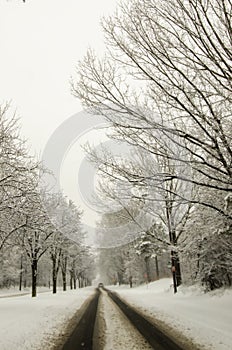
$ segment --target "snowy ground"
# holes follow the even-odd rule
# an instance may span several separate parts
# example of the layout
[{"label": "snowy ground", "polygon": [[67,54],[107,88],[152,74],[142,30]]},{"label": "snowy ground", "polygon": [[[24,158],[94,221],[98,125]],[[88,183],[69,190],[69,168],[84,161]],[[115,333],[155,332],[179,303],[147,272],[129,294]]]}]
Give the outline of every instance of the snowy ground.
[{"label": "snowy ground", "polygon": [[[17,291],[9,291],[9,298],[0,298],[0,350],[23,350],[52,349],[56,338],[63,332],[66,325],[69,320],[80,307],[87,298],[94,292],[94,287],[64,292],[59,292],[55,295],[51,295],[51,291],[39,294],[36,298],[32,298],[28,295],[14,297],[10,296]],[[1,295],[6,295],[6,291]]]},{"label": "snowy ground", "polygon": [[[147,285],[131,289],[127,286],[109,288],[116,290],[121,297],[156,319],[166,323],[188,338],[199,344],[199,349],[222,350],[232,350],[232,289],[220,290],[206,294],[196,288],[180,288],[177,294],[173,294],[170,279],[164,279]],[[56,295],[46,292],[39,294],[37,298],[32,298],[28,295],[12,297],[6,297],[7,291],[1,292],[0,303],[0,350],[39,350],[43,349],[50,350],[54,346],[56,339],[63,333],[68,321],[94,291],[94,286],[79,290],[63,292],[59,291]],[[123,321],[122,316],[118,316],[107,300],[102,302],[102,312],[105,318],[105,350],[109,349],[113,343],[125,339],[127,335],[121,333]],[[120,350],[131,350],[128,345],[126,349],[121,346]],[[10,295],[18,292],[11,291]]]},{"label": "snowy ground", "polygon": [[[114,302],[107,296],[106,292],[102,292],[104,293],[100,296],[99,305],[99,310],[101,310],[101,316],[104,320],[104,350],[124,350],[122,349],[131,350],[129,349],[138,350],[151,350],[152,348],[141,335],[136,329],[128,320],[126,317]],[[99,347],[99,349],[103,347]]]},{"label": "snowy ground", "polygon": [[198,288],[188,288],[180,287],[178,293],[174,295],[171,287],[172,279],[163,279],[144,286],[130,289],[128,286],[110,287],[131,304],[134,305],[155,318],[169,324],[173,329],[173,326],[183,334],[192,339],[195,343],[200,344],[200,349],[221,350],[232,350],[232,290],[220,290],[206,294]]}]

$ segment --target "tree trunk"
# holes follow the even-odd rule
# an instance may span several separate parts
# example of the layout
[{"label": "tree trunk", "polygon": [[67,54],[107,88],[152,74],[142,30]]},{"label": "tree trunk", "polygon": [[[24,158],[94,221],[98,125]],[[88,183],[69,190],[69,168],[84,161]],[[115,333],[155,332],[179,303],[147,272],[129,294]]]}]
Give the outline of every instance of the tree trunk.
[{"label": "tree trunk", "polygon": [[37,287],[37,266],[38,262],[37,259],[33,259],[31,266],[32,270],[32,297],[36,297]]},{"label": "tree trunk", "polygon": [[72,291],[73,287],[73,275],[71,270],[70,272],[70,288]]},{"label": "tree trunk", "polygon": [[67,287],[66,276],[66,271],[65,273],[62,269],[62,279],[63,287],[63,291],[66,291]]},{"label": "tree trunk", "polygon": [[58,273],[56,263],[56,258],[52,258],[53,266],[53,273],[52,271],[53,279],[53,294],[56,294],[57,290],[57,271]]},{"label": "tree trunk", "polygon": [[53,277],[53,294],[56,294],[57,290],[57,281],[56,277]]},{"label": "tree trunk", "polygon": [[[172,249],[171,254],[171,261],[172,269],[173,281],[174,293],[178,292],[177,291],[177,287],[182,284],[181,283],[182,280],[181,277],[180,263],[178,253],[176,250]],[[173,246],[177,246],[177,241],[175,228],[171,212],[172,210],[172,204],[171,206],[169,199],[166,203],[166,212],[168,223],[169,236],[170,242]]]},{"label": "tree trunk", "polygon": [[24,269],[24,282],[23,285],[24,283],[24,288],[28,287],[27,286],[27,264],[25,264]]},{"label": "tree trunk", "polygon": [[23,290],[22,289],[23,272],[23,255],[21,255],[20,265],[20,269],[19,284],[19,291]]},{"label": "tree trunk", "polygon": [[63,285],[63,291],[66,291],[67,285],[66,279],[67,269],[67,257],[65,257],[61,262],[62,279]]},{"label": "tree trunk", "polygon": [[182,281],[181,271],[180,266],[180,262],[179,257],[177,252],[175,252],[175,263],[176,275],[176,279],[177,287],[181,285]]},{"label": "tree trunk", "polygon": [[173,277],[174,289],[174,293],[178,292],[177,291],[177,287],[181,285],[182,281],[181,274],[179,258],[178,253],[176,251],[172,250],[171,252],[172,270]]},{"label": "tree trunk", "polygon": [[228,273],[226,274],[228,281],[228,285],[231,286],[232,285],[231,280],[231,279]]},{"label": "tree trunk", "polygon": [[146,272],[147,278],[147,282],[150,283],[151,281],[150,266],[150,262],[149,264],[150,257],[148,256],[144,258],[145,262]]},{"label": "tree trunk", "polygon": [[123,282],[123,278],[122,273],[118,272],[117,275],[118,275],[118,279],[119,287]]},{"label": "tree trunk", "polygon": [[156,254],[155,259],[156,273],[156,277],[158,281],[159,279],[159,269],[158,258]]},{"label": "tree trunk", "polygon": [[88,278],[85,278],[85,287],[90,286],[90,282]]},{"label": "tree trunk", "polygon": [[27,288],[27,279],[25,275],[24,280],[24,289]]},{"label": "tree trunk", "polygon": [[174,255],[174,251],[172,249],[171,254],[171,265],[173,280],[173,285],[174,293],[177,293],[177,287],[176,274],[175,259]]}]

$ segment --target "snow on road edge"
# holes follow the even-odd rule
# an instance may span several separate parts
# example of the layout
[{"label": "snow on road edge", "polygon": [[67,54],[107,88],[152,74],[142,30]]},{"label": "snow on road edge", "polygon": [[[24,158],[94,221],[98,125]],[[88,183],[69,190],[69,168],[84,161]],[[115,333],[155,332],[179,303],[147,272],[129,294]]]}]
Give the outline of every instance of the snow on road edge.
[{"label": "snow on road edge", "polygon": [[115,287],[109,287],[113,289],[127,301],[133,305],[138,307],[149,315],[166,323],[171,327],[175,327],[181,333],[206,349],[215,350],[230,350],[232,342],[232,289],[220,290],[205,294],[200,288],[192,287],[180,287],[178,293],[174,295],[171,287],[172,279],[162,279],[162,280],[131,289],[127,286]]},{"label": "snow on road edge", "polygon": [[81,289],[64,292],[59,292],[53,296],[51,292],[40,294],[35,298],[31,298],[30,296],[24,296],[4,298],[0,299],[0,328],[1,350],[37,350],[42,348],[49,350],[53,348],[56,339],[65,329],[65,327],[72,316],[82,305],[87,298],[94,293],[94,288],[90,287]]}]

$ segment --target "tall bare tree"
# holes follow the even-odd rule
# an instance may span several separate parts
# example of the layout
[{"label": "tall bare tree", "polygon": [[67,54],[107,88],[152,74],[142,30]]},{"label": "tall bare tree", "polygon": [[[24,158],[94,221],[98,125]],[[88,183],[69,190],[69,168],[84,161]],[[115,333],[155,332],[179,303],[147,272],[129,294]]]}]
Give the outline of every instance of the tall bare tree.
[{"label": "tall bare tree", "polygon": [[36,162],[29,157],[25,143],[19,135],[19,128],[18,121],[14,113],[11,112],[9,104],[0,106],[0,251],[11,237],[13,235],[17,234],[21,228],[25,227],[27,223],[26,217],[24,214],[24,207],[31,194],[35,189],[35,183],[32,179],[35,177],[37,166]]},{"label": "tall bare tree", "polygon": [[[231,0],[185,0],[169,0],[165,1],[146,0],[142,1],[134,0],[124,2],[113,16],[103,20],[103,28],[106,38],[107,51],[104,59],[98,59],[92,50],[89,50],[78,69],[78,75],[72,86],[73,92],[91,112],[104,115],[114,128],[113,137],[124,140],[161,157],[177,160],[191,166],[193,173],[187,175],[163,173],[164,181],[170,181],[178,177],[183,181],[196,184],[200,188],[215,189],[225,194],[231,191],[231,165],[232,159],[231,136],[232,127],[231,114],[231,40],[232,36],[231,17]],[[212,203],[202,201],[202,205],[210,207],[226,216],[231,216],[221,207],[217,207]],[[169,144],[165,143],[167,139],[171,140]],[[170,143],[175,147],[170,147]]]}]

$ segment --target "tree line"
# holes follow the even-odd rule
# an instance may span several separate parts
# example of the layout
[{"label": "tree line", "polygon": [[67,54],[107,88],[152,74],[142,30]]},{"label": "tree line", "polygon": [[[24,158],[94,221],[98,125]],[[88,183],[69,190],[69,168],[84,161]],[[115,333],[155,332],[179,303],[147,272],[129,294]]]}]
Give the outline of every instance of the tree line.
[{"label": "tree line", "polygon": [[[19,289],[30,286],[32,290],[32,297],[36,296],[38,283],[48,286],[52,285],[54,294],[57,290],[57,283],[60,272],[62,278],[63,291],[67,289],[67,284],[72,288],[76,288],[76,281],[79,281],[79,288],[90,284],[94,274],[94,257],[89,247],[85,245],[85,236],[81,224],[82,211],[77,207],[61,193],[54,193],[41,186],[41,175],[47,171],[40,163],[28,155],[26,144],[20,136],[17,117],[12,113],[9,104],[0,106],[0,210],[0,287],[9,287],[13,285],[19,285]],[[29,276],[32,281],[27,281]]]},{"label": "tree line", "polygon": [[[89,113],[103,115],[109,124],[108,135],[119,142],[126,142],[131,148],[132,158],[114,157],[109,150],[96,151],[89,146],[87,150],[90,158],[102,174],[102,178],[99,182],[99,193],[108,200],[108,206],[116,205],[113,231],[109,216],[107,225],[99,225],[99,234],[107,239],[128,238],[135,233],[150,240],[154,253],[158,253],[160,243],[170,252],[171,268],[175,293],[183,280],[187,283],[201,282],[208,291],[231,283],[232,276],[231,263],[232,183],[231,170],[232,158],[231,135],[232,128],[231,111],[232,52],[231,48],[232,28],[231,22],[232,4],[230,0],[142,0],[122,1],[114,14],[102,20],[102,26],[105,37],[106,50],[103,56],[98,58],[94,50],[89,49],[77,68],[77,74],[72,81],[72,93],[82,101],[83,105]],[[120,217],[123,211],[129,223],[125,229],[125,218]]]}]

